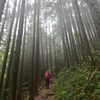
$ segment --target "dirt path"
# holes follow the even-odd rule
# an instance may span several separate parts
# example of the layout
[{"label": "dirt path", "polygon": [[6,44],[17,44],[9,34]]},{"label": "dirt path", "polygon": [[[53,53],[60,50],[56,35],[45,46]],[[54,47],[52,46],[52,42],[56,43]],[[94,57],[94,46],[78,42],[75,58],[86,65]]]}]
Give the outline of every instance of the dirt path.
[{"label": "dirt path", "polygon": [[55,100],[54,97],[54,85],[56,81],[56,80],[57,79],[54,78],[50,79],[49,89],[45,89],[45,85],[39,92],[39,94],[36,98],[35,96],[35,100]]}]

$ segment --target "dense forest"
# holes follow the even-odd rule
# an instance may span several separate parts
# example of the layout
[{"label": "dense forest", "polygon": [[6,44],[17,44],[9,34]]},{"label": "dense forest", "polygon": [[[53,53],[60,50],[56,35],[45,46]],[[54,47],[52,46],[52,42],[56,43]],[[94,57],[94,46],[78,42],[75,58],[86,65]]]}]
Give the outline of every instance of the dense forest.
[{"label": "dense forest", "polygon": [[52,77],[56,76],[57,80],[54,88],[55,94],[55,100],[100,100],[100,0],[0,0],[0,100],[25,100],[29,95],[29,100],[35,100],[35,97],[38,93],[38,89],[43,83],[43,75],[46,70],[50,70]]}]

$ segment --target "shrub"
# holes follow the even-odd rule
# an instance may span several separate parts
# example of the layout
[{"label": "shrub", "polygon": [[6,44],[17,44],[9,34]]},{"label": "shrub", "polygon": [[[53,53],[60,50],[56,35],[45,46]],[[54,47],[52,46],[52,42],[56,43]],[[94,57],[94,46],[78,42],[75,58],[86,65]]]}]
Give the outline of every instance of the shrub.
[{"label": "shrub", "polygon": [[85,63],[85,62],[80,66],[76,68],[78,69],[74,70],[73,69],[71,66],[69,69],[65,67],[60,73],[59,76],[59,78],[56,84],[55,85],[55,96],[56,100],[100,100],[100,71],[96,69],[95,70],[91,72],[91,65],[89,63]]}]

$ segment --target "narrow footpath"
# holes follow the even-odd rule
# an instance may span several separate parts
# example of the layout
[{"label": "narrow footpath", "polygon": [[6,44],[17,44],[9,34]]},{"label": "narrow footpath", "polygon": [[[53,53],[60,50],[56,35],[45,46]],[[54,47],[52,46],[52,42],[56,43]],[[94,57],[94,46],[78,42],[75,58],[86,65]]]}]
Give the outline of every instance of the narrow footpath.
[{"label": "narrow footpath", "polygon": [[51,79],[50,80],[49,89],[45,89],[45,86],[43,86],[43,87],[39,92],[39,94],[36,98],[35,96],[35,100],[55,100],[54,97],[54,85],[57,79],[53,78]]}]

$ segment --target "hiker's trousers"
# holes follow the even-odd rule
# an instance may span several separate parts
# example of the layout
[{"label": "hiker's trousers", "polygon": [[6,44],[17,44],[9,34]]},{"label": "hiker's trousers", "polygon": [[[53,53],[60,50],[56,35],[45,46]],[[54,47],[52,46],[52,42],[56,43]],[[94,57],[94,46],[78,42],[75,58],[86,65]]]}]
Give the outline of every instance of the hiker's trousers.
[{"label": "hiker's trousers", "polygon": [[46,88],[49,89],[49,79],[45,79],[46,81]]}]

